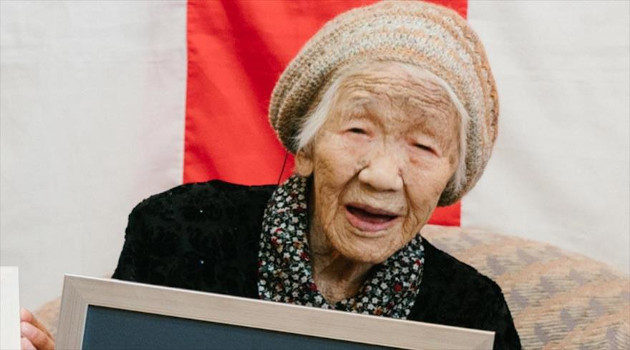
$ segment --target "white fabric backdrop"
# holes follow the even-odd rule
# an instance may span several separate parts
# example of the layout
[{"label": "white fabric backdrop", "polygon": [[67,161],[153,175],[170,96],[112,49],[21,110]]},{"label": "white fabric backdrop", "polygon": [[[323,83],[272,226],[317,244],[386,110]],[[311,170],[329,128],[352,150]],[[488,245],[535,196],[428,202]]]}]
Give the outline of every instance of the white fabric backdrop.
[{"label": "white fabric backdrop", "polygon": [[64,272],[100,276],[113,273],[122,246],[127,215],[136,203],[149,195],[179,184],[182,178],[186,68],[186,2],[142,2],[73,1],[65,2],[2,2],[0,4],[1,44],[1,208],[1,265],[19,265],[22,302],[25,307],[33,308],[60,294]]},{"label": "white fabric backdrop", "polygon": [[485,44],[498,86],[501,105],[499,133],[492,159],[479,184],[462,202],[462,226],[478,226],[554,244],[609,263],[628,273],[630,269],[629,253],[630,247],[630,141],[630,1],[470,1],[468,19]]},{"label": "white fabric backdrop", "polygon": [[[122,244],[127,215],[139,200],[182,182],[186,63],[186,2],[139,1],[41,2],[0,1],[0,140],[0,265],[19,265],[23,306],[34,308],[60,293],[63,272],[101,276],[113,272]],[[469,1],[469,20],[485,43],[498,84],[501,101],[500,133],[495,153],[481,182],[462,202],[462,225],[493,228],[505,233],[546,241],[603,260],[622,270],[629,271],[629,113],[630,77],[628,1],[579,1]]]}]

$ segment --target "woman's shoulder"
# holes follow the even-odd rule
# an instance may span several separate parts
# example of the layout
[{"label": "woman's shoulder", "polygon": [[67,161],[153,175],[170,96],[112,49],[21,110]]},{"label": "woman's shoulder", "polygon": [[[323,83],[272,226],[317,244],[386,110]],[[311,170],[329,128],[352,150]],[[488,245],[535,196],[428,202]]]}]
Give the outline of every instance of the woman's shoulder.
[{"label": "woman's shoulder", "polygon": [[181,185],[151,196],[139,203],[130,213],[125,236],[127,241],[140,241],[142,245],[154,244],[154,248],[158,246],[165,248],[172,249],[173,253],[177,253],[176,247],[188,245],[186,244],[175,244],[174,240],[184,241],[196,237],[208,237],[219,238],[240,237],[248,240],[258,237],[259,229],[266,206],[275,186],[246,186],[215,180],[206,182],[192,183]]},{"label": "woman's shoulder", "polygon": [[130,215],[125,237],[125,242],[114,278],[181,288],[215,292],[243,296],[255,295],[255,280],[257,269],[257,250],[263,213],[275,186],[243,186],[215,180],[210,182],[186,184],[149,197],[136,206]]},{"label": "woman's shoulder", "polygon": [[455,258],[424,240],[425,258],[423,277],[417,301],[415,306],[411,313],[410,318],[422,321],[461,327],[496,331],[495,345],[505,345],[497,347],[509,349],[521,347],[517,333],[508,307],[500,287],[495,281],[480,273],[473,267]]},{"label": "woman's shoulder", "polygon": [[205,182],[199,182],[180,185],[160,193],[150,196],[139,203],[132,212],[140,212],[144,214],[154,214],[162,216],[172,214],[171,210],[178,209],[182,210],[189,216],[195,214],[203,214],[210,215],[218,209],[225,210],[236,209],[243,205],[264,206],[267,202],[276,186],[270,185],[249,186],[236,184],[219,180],[213,180]]},{"label": "woman's shoulder", "polygon": [[453,290],[465,288],[469,294],[481,293],[488,294],[495,296],[503,296],[501,289],[493,280],[480,273],[473,267],[459,260],[447,253],[437,248],[425,239],[423,243],[425,251],[425,264],[423,280],[428,285],[429,289],[433,287],[441,289],[448,289]]}]

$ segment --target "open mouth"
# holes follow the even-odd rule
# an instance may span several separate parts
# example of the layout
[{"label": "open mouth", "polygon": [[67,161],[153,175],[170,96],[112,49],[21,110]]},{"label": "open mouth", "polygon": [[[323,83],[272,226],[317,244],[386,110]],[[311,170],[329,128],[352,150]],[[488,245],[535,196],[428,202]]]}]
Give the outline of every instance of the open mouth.
[{"label": "open mouth", "polygon": [[363,231],[374,232],[386,229],[393,225],[395,221],[399,216],[395,213],[389,211],[371,207],[370,206],[349,204],[351,205],[346,205],[346,215],[350,223],[355,227]]}]

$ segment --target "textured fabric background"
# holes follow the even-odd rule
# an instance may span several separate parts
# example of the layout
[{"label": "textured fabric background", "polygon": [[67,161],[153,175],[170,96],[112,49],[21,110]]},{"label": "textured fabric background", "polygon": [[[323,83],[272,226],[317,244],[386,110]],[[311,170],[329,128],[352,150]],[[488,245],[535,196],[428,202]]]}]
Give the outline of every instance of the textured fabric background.
[{"label": "textured fabric background", "polygon": [[[195,3],[152,1],[81,2],[71,1],[0,1],[0,265],[19,265],[23,306],[33,308],[61,293],[62,273],[77,273],[100,276],[112,271],[120,252],[127,215],[136,203],[150,195],[194,178],[183,174],[212,175],[184,170],[191,128],[186,118],[186,102],[195,97],[186,90],[192,76],[209,81],[209,74],[195,74],[188,61],[187,30]],[[460,1],[450,4],[463,10],[485,44],[497,82],[501,101],[500,130],[494,154],[480,183],[463,201],[454,219],[461,219],[462,227],[490,227],[495,232],[543,241],[592,257],[627,273],[629,268],[629,172],[630,4],[625,1]],[[301,43],[292,41],[288,51],[280,51],[278,33],[289,32],[308,38],[310,31],[342,9],[362,2],[320,1],[268,1],[265,12],[252,12],[240,1],[214,1],[222,12],[198,21],[215,24],[216,40],[232,49],[230,58],[214,63],[226,80],[211,86],[210,95],[222,97],[231,88],[259,101],[257,105],[239,109],[245,98],[225,99],[226,106],[245,114],[265,110],[269,97],[251,84],[259,83],[271,92],[273,74],[279,73],[283,62],[265,56],[270,52],[288,60]],[[255,164],[236,175],[265,174],[264,182],[276,182],[285,156],[250,141],[262,132],[255,126],[266,125],[266,115],[251,115],[252,123],[235,123],[241,134],[218,155],[225,155],[234,147],[251,155],[239,157],[241,164]],[[231,35],[257,33],[259,46],[248,46]],[[213,123],[214,134],[197,136],[213,141],[230,123]],[[230,168],[233,160],[215,158],[201,159],[200,164],[222,164]],[[291,17],[291,27],[274,28],[280,15]],[[197,116],[214,117],[203,110]],[[276,67],[272,73],[263,70],[268,66]],[[258,161],[269,155],[269,163]],[[270,133],[263,137],[274,142]]]},{"label": "textured fabric background", "polygon": [[511,312],[524,349],[625,349],[630,347],[630,280],[627,275],[583,255],[569,252],[551,245],[485,230],[436,226],[427,225],[422,232],[424,237],[440,248],[462,261],[474,266],[482,273],[496,281],[501,287]]}]

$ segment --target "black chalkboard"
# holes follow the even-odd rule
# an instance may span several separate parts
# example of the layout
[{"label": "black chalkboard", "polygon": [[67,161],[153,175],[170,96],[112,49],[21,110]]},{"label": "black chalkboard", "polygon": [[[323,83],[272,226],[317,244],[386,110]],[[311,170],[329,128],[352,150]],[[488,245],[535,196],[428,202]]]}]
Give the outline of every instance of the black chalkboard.
[{"label": "black chalkboard", "polygon": [[288,349],[309,349],[354,350],[391,349],[386,347],[315,337],[209,322],[146,313],[89,305],[87,311],[83,342],[83,349],[149,349],[153,350],[170,349]]}]

